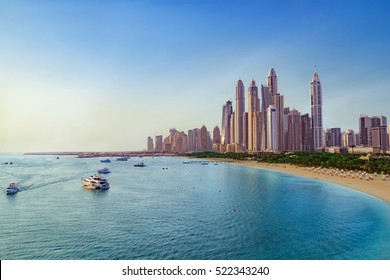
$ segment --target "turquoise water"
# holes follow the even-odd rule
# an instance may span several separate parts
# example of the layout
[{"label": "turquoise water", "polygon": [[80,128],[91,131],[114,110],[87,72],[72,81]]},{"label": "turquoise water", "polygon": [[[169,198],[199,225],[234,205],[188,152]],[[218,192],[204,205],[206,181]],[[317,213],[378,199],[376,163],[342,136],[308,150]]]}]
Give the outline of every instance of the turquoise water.
[{"label": "turquoise water", "polygon": [[[0,200],[0,259],[155,259],[386,259],[390,259],[390,205],[370,196],[336,185],[275,172],[220,163],[216,165],[181,164],[188,159],[170,157],[134,158],[123,162],[112,159],[112,163],[101,163],[98,158],[81,159],[70,156],[31,156],[2,154],[0,158],[1,195]],[[93,191],[82,187],[81,180],[106,166],[113,172],[104,176],[111,183],[111,189],[104,191]],[[8,197],[4,192],[9,182],[19,182],[22,192]],[[144,161],[146,168],[137,168],[132,165]],[[2,163],[13,161],[12,165]]]}]

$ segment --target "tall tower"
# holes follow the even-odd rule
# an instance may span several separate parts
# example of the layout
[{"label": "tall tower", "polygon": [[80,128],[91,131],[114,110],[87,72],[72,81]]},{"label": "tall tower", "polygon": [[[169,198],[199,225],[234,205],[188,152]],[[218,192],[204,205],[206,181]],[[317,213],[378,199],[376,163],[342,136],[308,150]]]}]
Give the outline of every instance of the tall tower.
[{"label": "tall tower", "polygon": [[278,141],[277,142],[277,146],[273,148],[275,149],[273,150],[283,150],[284,148],[284,120],[284,96],[279,94],[280,93],[277,93],[273,95],[273,105],[275,106],[277,113],[277,118],[276,125]]},{"label": "tall tower", "polygon": [[244,86],[242,81],[238,79],[236,87],[236,107],[234,117],[235,137],[235,141],[234,141],[236,144],[243,145],[244,141],[243,140],[243,115],[245,111],[245,99]]},{"label": "tall tower", "polygon": [[255,128],[254,117],[253,119],[254,113],[255,113],[259,111],[259,106],[258,89],[254,80],[252,80],[249,87],[248,92],[248,152],[254,152],[255,150],[256,143],[254,143],[255,137],[254,133],[256,132]]},{"label": "tall tower", "polygon": [[221,138],[221,144],[224,145],[230,144],[230,132],[231,134],[230,128],[231,120],[231,116],[233,112],[232,109],[232,105],[231,101],[227,101],[225,105],[223,105],[222,119]]},{"label": "tall tower", "polygon": [[311,116],[312,120],[313,142],[313,149],[319,148],[323,146],[322,139],[323,126],[322,119],[322,89],[320,81],[317,73],[315,70],[311,84]]},{"label": "tall tower", "polygon": [[271,68],[269,73],[267,81],[267,85],[269,92],[273,96],[278,93],[277,77],[274,68]]},{"label": "tall tower", "polygon": [[278,145],[278,139],[277,120],[278,118],[277,111],[276,107],[274,105],[270,105],[267,109],[267,139],[267,150],[269,150],[273,151],[277,149]]}]

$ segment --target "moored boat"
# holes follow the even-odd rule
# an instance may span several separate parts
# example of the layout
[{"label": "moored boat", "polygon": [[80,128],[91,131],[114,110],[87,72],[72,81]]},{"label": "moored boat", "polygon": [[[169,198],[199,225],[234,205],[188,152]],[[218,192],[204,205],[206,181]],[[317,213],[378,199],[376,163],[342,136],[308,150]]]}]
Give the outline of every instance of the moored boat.
[{"label": "moored boat", "polygon": [[136,164],[133,166],[138,167],[143,167],[147,166],[143,163],[138,163],[140,164]]},{"label": "moored boat", "polygon": [[84,186],[90,189],[101,189],[103,190],[111,188],[108,182],[107,179],[102,178],[98,175],[93,175],[85,179],[82,179]]},{"label": "moored boat", "polygon": [[109,159],[105,159],[103,160],[99,160],[103,163],[108,163],[112,161]]},{"label": "moored boat", "polygon": [[11,184],[7,187],[6,192],[6,194],[9,195],[15,194],[20,191],[20,189],[16,183],[9,183]]}]

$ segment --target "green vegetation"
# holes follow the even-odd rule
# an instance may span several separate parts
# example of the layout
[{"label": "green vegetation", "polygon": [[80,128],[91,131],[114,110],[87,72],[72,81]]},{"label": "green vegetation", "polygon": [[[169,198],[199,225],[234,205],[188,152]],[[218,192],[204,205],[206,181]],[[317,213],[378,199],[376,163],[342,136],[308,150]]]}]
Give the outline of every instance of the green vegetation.
[{"label": "green vegetation", "polygon": [[266,163],[287,164],[297,165],[299,166],[333,168],[348,170],[360,170],[372,173],[381,173],[390,174],[390,161],[387,157],[379,158],[370,158],[369,160],[361,159],[362,155],[354,154],[344,154],[322,153],[311,152],[279,153],[260,153],[252,155],[247,153],[225,153],[203,152],[189,154],[188,156],[199,158],[223,158],[235,160],[255,160]]}]

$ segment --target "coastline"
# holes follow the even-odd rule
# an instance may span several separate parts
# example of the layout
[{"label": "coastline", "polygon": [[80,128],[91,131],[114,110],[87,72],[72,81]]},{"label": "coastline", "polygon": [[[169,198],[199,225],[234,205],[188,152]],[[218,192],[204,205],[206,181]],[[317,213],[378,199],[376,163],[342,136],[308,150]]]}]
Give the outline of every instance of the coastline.
[{"label": "coastline", "polygon": [[389,178],[383,179],[381,174],[374,176],[373,174],[370,180],[361,179],[357,177],[347,176],[343,177],[339,175],[315,172],[306,167],[303,167],[285,164],[275,164],[263,163],[250,160],[245,160],[241,161],[237,160],[209,159],[210,160],[224,162],[242,166],[275,171],[304,177],[328,182],[340,185],[352,189],[371,195],[389,204],[390,204],[390,182]]}]

